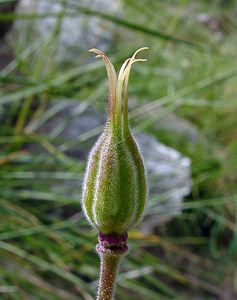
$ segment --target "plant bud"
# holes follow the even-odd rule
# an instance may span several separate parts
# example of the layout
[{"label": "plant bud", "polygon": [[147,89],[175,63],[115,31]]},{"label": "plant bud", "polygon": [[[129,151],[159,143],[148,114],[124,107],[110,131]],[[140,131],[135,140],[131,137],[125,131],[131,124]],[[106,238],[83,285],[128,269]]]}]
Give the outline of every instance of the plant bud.
[{"label": "plant bud", "polygon": [[[107,234],[113,233],[120,234],[127,232],[128,229],[139,221],[143,212],[146,198],[146,183],[145,172],[142,159],[135,141],[130,131],[128,121],[128,83],[131,67],[134,62],[141,61],[145,59],[136,59],[136,54],[141,51],[148,48],[141,48],[135,52],[133,56],[125,61],[120,70],[119,74],[117,75],[113,66],[107,56],[101,51],[97,49],[91,49],[90,51],[95,53],[104,60],[107,71],[109,84],[108,111],[107,121],[104,130],[92,149],[89,157],[87,169],[84,181],[82,201],[83,201],[83,209],[89,221],[100,233]],[[123,112],[122,109],[122,98],[123,100]]]}]

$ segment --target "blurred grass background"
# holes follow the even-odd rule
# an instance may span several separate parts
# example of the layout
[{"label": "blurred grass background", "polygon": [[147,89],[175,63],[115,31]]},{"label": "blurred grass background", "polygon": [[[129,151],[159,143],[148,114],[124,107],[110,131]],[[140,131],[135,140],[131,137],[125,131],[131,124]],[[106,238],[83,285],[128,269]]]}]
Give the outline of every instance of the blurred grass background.
[{"label": "blurred grass background", "polygon": [[[151,49],[146,53],[148,62],[135,67],[131,78],[130,97],[136,99],[135,106],[130,115],[133,129],[154,134],[159,140],[192,159],[192,191],[185,200],[182,213],[167,223],[158,226],[154,234],[145,234],[135,228],[130,234],[130,254],[125,258],[119,278],[115,299],[237,299],[237,270],[236,266],[237,240],[237,187],[237,117],[237,86],[236,82],[237,68],[237,1],[188,1],[122,0],[123,15],[116,17],[80,6],[80,1],[73,0],[67,5],[73,5],[75,17],[82,14],[90,19],[93,15],[117,26],[118,30],[109,54],[116,67],[136,49],[146,45]],[[88,101],[99,110],[105,112],[106,101],[105,71],[102,63],[93,61],[89,64],[83,64],[81,60],[91,56],[86,52],[80,54],[73,65],[58,65],[54,58],[60,29],[60,21],[58,25],[46,41],[37,40],[35,44],[12,50],[3,55],[4,45],[1,40],[0,103],[1,120],[0,138],[0,299],[95,299],[99,261],[95,252],[96,236],[81,213],[80,202],[80,190],[77,183],[82,180],[86,160],[77,159],[66,152],[72,146],[85,147],[91,136],[91,131],[73,140],[37,133],[36,129],[48,118],[48,106],[52,101],[77,99],[84,106]],[[164,129],[157,130],[154,126],[171,113],[181,117],[198,129],[198,139],[195,143],[182,134],[173,133]],[[2,12],[0,16],[1,26],[14,19],[33,19],[46,16],[24,15]],[[62,188],[68,180],[76,184],[69,193]],[[205,13],[210,18],[203,23],[200,16]],[[65,17],[61,13],[52,17],[59,19]]]}]

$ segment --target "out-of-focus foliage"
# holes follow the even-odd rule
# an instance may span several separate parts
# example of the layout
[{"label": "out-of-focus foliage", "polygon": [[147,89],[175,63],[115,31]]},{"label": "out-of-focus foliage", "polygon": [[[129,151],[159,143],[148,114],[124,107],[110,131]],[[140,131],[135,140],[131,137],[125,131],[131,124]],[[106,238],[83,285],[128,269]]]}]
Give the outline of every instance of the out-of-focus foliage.
[{"label": "out-of-focus foliage", "polygon": [[[237,33],[237,1],[189,1],[123,0],[123,14],[118,18],[81,8],[76,0],[71,0],[67,5],[74,5],[75,14],[86,14],[88,18],[95,15],[117,25],[118,31],[110,55],[117,66],[136,49],[144,45],[149,46],[148,63],[136,66],[131,80],[130,97],[136,100],[130,119],[137,130],[153,133],[163,142],[192,158],[192,192],[185,201],[182,214],[168,223],[159,226],[154,234],[145,234],[136,228],[130,234],[131,253],[125,258],[119,278],[116,299],[194,299],[237,299],[237,273],[236,264],[237,242],[236,228],[237,178],[237,117],[237,67],[236,63]],[[55,135],[37,134],[36,129],[57,112],[48,110],[48,105],[51,101],[77,99],[82,108],[89,100],[98,109],[106,111],[106,90],[101,88],[104,84],[105,73],[102,64],[97,62],[87,65],[82,65],[79,58],[73,66],[58,66],[54,59],[59,30],[55,30],[47,41],[39,41],[23,52],[15,51],[10,62],[0,72],[0,200],[0,299],[93,299],[96,291],[99,260],[95,252],[96,234],[90,228],[81,212],[79,183],[83,175],[86,161],[77,159],[63,150],[70,150],[70,146],[87,147],[91,136],[91,132],[71,141]],[[173,132],[161,126],[164,119],[172,114],[183,118],[198,130],[198,138],[194,141],[185,134]],[[6,21],[17,16],[1,13],[0,20]],[[69,193],[65,187],[69,179],[73,183]],[[99,97],[90,97],[98,93]]]}]

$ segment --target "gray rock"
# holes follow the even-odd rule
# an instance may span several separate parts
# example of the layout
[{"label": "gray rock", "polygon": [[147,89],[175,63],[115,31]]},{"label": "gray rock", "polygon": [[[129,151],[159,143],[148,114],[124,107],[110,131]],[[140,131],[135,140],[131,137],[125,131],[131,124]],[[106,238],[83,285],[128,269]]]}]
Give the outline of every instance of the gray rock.
[{"label": "gray rock", "polygon": [[167,115],[163,119],[162,117],[162,121],[156,124],[154,124],[155,128],[165,130],[181,136],[184,136],[187,141],[193,143],[199,142],[200,134],[197,128],[189,121],[176,116],[176,115],[171,113]]},{"label": "gray rock", "polygon": [[[147,176],[149,184],[149,196],[147,206],[145,213],[144,220],[141,225],[142,230],[149,232],[159,223],[167,221],[172,217],[179,214],[182,209],[182,204],[184,197],[190,193],[191,185],[191,159],[182,155],[176,150],[166,146],[161,143],[152,135],[144,134],[135,134],[135,138],[143,155],[144,161],[147,171]],[[89,151],[97,136],[99,131],[95,131],[95,127],[101,129],[105,121],[104,114],[96,112],[85,104],[79,104],[75,102],[59,102],[48,109],[48,115],[53,117],[47,119],[44,124],[38,124],[37,131],[42,134],[46,134],[58,135],[69,138],[73,140],[90,141],[83,149],[80,143],[74,146],[65,144],[59,147],[61,150],[68,151],[76,157],[85,159],[88,155]],[[50,111],[58,112],[53,116]]]},{"label": "gray rock", "polygon": [[56,25],[59,18],[53,17],[52,14],[57,14],[65,12],[60,28],[59,42],[57,46],[57,62],[63,62],[72,63],[78,60],[80,52],[95,47],[99,48],[102,50],[107,50],[112,42],[115,28],[111,22],[105,21],[101,18],[92,16],[84,15],[80,13],[80,9],[77,8],[78,5],[102,12],[106,12],[107,14],[116,15],[120,14],[121,8],[119,0],[96,0],[92,1],[86,0],[77,1],[71,0],[66,1],[30,0],[20,0],[17,10],[18,13],[36,13],[42,15],[51,14],[51,16],[30,20],[22,19],[15,22],[14,29],[14,36],[13,43],[22,45],[23,48],[35,41],[36,38],[46,41],[57,25]]},{"label": "gray rock", "polygon": [[181,213],[183,200],[191,191],[191,162],[190,158],[184,156],[176,150],[161,143],[153,136],[145,134],[139,134],[135,136],[144,158],[144,162],[147,170],[147,174],[149,185],[149,196],[145,213],[145,217],[141,226],[143,231],[147,232],[151,232],[156,225],[167,221],[171,218]]}]

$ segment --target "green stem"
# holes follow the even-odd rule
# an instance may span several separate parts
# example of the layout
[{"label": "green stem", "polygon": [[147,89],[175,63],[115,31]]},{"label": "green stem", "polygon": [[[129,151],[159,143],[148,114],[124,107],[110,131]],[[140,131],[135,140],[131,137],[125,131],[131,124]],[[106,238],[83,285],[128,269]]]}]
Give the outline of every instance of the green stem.
[{"label": "green stem", "polygon": [[97,297],[97,300],[109,300],[113,299],[114,290],[116,281],[116,277],[123,254],[114,254],[110,253],[106,252],[108,253],[100,253],[101,264],[100,271],[99,285]]}]

